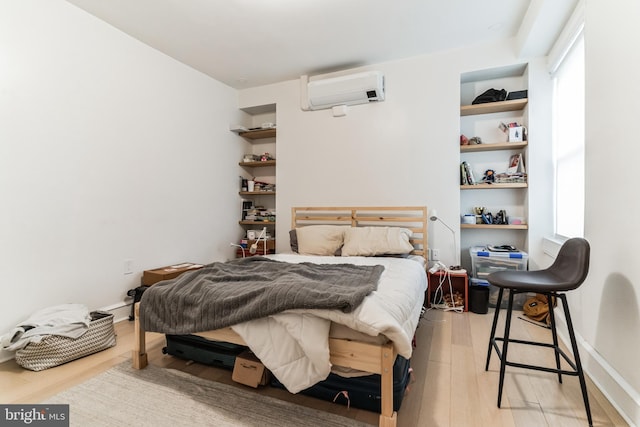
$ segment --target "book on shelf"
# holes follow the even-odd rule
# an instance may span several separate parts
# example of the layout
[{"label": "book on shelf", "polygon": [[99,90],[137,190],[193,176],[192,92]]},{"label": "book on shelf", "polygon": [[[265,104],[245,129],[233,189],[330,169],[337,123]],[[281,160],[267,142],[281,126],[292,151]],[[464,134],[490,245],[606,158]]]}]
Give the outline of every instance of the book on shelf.
[{"label": "book on shelf", "polygon": [[461,185],[475,185],[476,181],[472,170],[468,162],[464,161],[463,161],[460,166],[461,170]]},{"label": "book on shelf", "polygon": [[524,162],[523,158],[522,153],[518,153],[511,156],[509,162],[509,166],[506,171],[507,174],[522,174],[526,173]]},{"label": "book on shelf", "polygon": [[463,185],[468,185],[468,182],[466,173],[466,169],[463,162],[460,165],[460,184]]}]

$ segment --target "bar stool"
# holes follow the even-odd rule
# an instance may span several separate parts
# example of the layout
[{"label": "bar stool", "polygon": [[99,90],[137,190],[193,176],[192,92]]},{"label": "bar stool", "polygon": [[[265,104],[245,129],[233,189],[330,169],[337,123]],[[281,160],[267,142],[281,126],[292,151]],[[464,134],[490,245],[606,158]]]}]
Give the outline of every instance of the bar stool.
[{"label": "bar stool", "polygon": [[[593,425],[585,380],[565,293],[579,287],[584,281],[588,273],[589,267],[590,247],[588,242],[581,238],[573,238],[566,241],[562,246],[553,264],[545,270],[531,271],[520,271],[510,270],[491,273],[487,278],[489,283],[499,288],[498,298],[493,321],[489,343],[485,370],[488,370],[492,349],[495,349],[500,361],[500,372],[497,407],[500,407],[506,366],[510,366],[547,372],[556,373],[561,384],[563,375],[578,376],[581,388],[589,426]],[[509,338],[514,296],[514,294],[532,292],[545,295],[549,303],[553,298],[561,299],[570,338],[574,361],[559,347],[554,312],[551,307],[549,313],[553,344],[513,339]],[[553,348],[555,354],[556,368],[550,368],[542,366],[522,364],[506,360],[509,343],[525,344]],[[508,301],[503,338],[495,335],[504,290],[508,290]],[[560,362],[560,356],[568,363],[572,370],[561,369]],[[502,349],[497,345],[497,341],[503,341]]]}]

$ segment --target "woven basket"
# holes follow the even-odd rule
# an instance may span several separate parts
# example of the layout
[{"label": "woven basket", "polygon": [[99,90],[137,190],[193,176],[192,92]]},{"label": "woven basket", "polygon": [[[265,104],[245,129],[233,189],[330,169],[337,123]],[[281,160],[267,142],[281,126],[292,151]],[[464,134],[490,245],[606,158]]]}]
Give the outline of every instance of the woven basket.
[{"label": "woven basket", "polygon": [[116,345],[115,333],[113,321],[113,314],[99,311],[90,312],[91,320],[88,329],[83,335],[75,339],[56,335],[49,335],[45,337],[38,343],[31,343],[16,352],[15,359],[20,366],[35,371],[39,371],[59,365],[106,349]]}]

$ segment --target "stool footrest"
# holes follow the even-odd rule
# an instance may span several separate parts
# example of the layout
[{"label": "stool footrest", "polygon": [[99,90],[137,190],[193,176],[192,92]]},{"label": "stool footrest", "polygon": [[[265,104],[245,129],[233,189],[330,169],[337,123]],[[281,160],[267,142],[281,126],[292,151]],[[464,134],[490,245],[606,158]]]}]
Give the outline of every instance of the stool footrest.
[{"label": "stool footrest", "polygon": [[[514,339],[509,339],[510,344],[515,343],[519,344],[532,345],[551,348],[567,362],[573,370],[571,371],[534,365],[529,365],[505,360],[505,364],[508,366],[537,370],[547,372],[578,376],[578,371],[577,366],[561,348],[550,343],[546,343]],[[504,341],[504,338],[500,337],[495,337],[490,341],[496,352],[499,359],[502,360],[502,352],[497,343],[497,341]]]}]

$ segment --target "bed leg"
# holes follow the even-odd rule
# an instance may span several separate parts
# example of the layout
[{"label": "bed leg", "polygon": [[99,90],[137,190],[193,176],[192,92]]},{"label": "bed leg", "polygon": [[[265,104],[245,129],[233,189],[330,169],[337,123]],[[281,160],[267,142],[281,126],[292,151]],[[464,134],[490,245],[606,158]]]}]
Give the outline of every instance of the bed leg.
[{"label": "bed leg", "polygon": [[135,303],[135,307],[134,314],[135,312],[134,329],[134,348],[132,354],[132,364],[134,369],[143,369],[148,365],[148,361],[146,352],[145,333],[141,326],[139,319],[139,303]]},{"label": "bed leg", "polygon": [[395,355],[393,347],[391,344],[387,344],[381,347],[381,412],[379,420],[379,427],[396,427],[397,417],[397,413],[393,409],[393,367],[395,360]]},{"label": "bed leg", "polygon": [[397,423],[397,413],[393,412],[392,416],[388,417],[389,416],[380,415],[379,423],[379,427],[396,427]]}]

